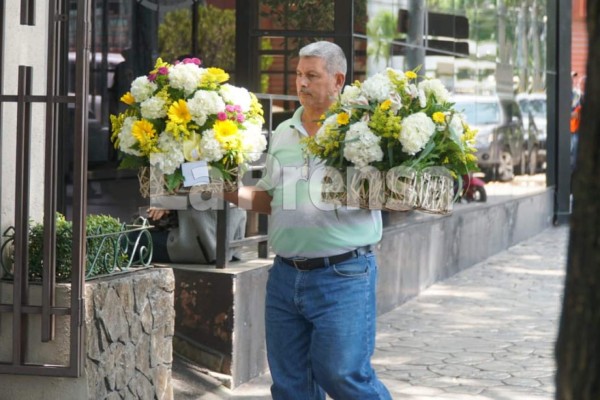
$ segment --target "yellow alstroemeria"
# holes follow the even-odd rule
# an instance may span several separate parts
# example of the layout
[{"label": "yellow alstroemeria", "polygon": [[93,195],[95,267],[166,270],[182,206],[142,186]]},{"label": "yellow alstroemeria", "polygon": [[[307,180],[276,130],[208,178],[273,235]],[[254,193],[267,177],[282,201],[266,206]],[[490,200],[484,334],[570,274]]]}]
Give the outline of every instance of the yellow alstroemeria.
[{"label": "yellow alstroemeria", "polygon": [[438,112],[440,111],[433,113],[432,118],[433,121],[438,124],[441,124],[445,122],[445,114],[442,112]]},{"label": "yellow alstroemeria", "polygon": [[157,58],[154,68],[150,73],[151,74],[156,74],[161,67],[169,67],[170,65],[170,64],[162,60],[162,58],[158,57],[160,58]]},{"label": "yellow alstroemeria", "polygon": [[201,135],[197,133],[193,132],[190,140],[186,140],[182,142],[184,158],[188,161],[196,161],[200,159],[201,153],[200,145],[201,139]]},{"label": "yellow alstroemeria", "polygon": [[222,83],[226,82],[229,78],[229,74],[224,71],[223,69],[214,67],[206,68],[206,72],[202,76],[201,81],[201,85],[205,84],[218,83]]},{"label": "yellow alstroemeria", "polygon": [[350,119],[349,115],[345,112],[342,112],[338,114],[336,120],[339,125],[346,125],[348,124]]},{"label": "yellow alstroemeria", "polygon": [[128,105],[133,105],[136,101],[134,97],[131,93],[132,92],[126,92],[120,99],[120,101]]},{"label": "yellow alstroemeria", "polygon": [[386,111],[390,109],[392,103],[390,99],[387,99],[381,103],[380,108],[384,111]]},{"label": "yellow alstroemeria", "polygon": [[168,116],[171,121],[177,124],[186,124],[191,121],[191,115],[188,108],[186,100],[180,99],[172,104],[169,108],[168,112]]},{"label": "yellow alstroemeria", "polygon": [[132,135],[136,138],[143,153],[148,154],[152,152],[156,142],[156,132],[153,125],[148,121],[143,119],[133,123],[132,128]]},{"label": "yellow alstroemeria", "polygon": [[410,80],[412,79],[416,79],[417,78],[417,74],[413,71],[406,71],[405,74],[406,78]]}]

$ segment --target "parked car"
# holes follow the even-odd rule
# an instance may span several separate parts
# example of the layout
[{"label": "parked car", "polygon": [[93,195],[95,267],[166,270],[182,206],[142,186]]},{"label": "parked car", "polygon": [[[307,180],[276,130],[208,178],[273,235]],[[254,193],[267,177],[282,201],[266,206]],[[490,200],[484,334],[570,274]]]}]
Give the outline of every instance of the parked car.
[{"label": "parked car", "polygon": [[475,146],[477,150],[478,164],[485,176],[486,181],[492,180],[509,181],[513,179],[515,174],[526,172],[526,167],[529,155],[527,149],[535,144],[529,144],[530,140],[535,141],[535,137],[528,134],[524,127],[523,119],[519,105],[513,97],[465,95],[456,95],[451,99],[455,104],[455,108],[462,113],[470,126],[478,131]]},{"label": "parked car", "polygon": [[546,145],[547,131],[547,97],[546,93],[532,93],[530,94],[519,94],[516,98],[522,112],[526,119],[529,134],[537,136],[537,145],[529,150],[528,172],[532,174],[546,169],[546,159],[547,149]]}]

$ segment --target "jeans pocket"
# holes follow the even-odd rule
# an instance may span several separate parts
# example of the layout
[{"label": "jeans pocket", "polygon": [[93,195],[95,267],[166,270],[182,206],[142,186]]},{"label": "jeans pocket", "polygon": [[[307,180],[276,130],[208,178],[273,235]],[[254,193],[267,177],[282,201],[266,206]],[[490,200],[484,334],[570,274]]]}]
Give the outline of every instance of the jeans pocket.
[{"label": "jeans pocket", "polygon": [[333,265],[333,269],[335,273],[339,276],[345,277],[356,278],[367,276],[369,271],[369,262],[367,258],[363,255],[338,264]]}]

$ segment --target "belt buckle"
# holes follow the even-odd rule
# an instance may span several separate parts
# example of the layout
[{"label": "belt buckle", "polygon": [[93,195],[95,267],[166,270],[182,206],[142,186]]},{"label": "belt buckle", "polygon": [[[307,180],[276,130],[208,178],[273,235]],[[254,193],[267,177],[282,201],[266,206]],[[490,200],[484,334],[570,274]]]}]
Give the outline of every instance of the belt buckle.
[{"label": "belt buckle", "polygon": [[303,269],[295,262],[299,261],[300,262],[304,262],[308,260],[308,258],[304,257],[300,257],[302,258],[296,258],[292,259],[292,261],[294,265],[294,267],[298,269]]}]

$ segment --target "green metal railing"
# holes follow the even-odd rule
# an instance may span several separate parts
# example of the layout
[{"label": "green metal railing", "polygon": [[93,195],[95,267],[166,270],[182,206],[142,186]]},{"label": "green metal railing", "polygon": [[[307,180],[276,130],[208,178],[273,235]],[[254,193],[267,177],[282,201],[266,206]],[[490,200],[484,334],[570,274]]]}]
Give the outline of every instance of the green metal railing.
[{"label": "green metal railing", "polygon": [[[146,218],[140,217],[131,224],[123,224],[122,229],[116,232],[104,233],[100,231],[86,236],[86,246],[87,250],[85,275],[86,279],[103,276],[126,271],[134,267],[148,267],[152,260],[153,251],[152,238],[149,230],[151,226]],[[2,279],[13,280],[15,227],[10,226],[3,234],[4,240],[0,249],[0,265],[3,271]],[[41,279],[41,270],[30,269],[30,281],[34,282]],[[68,264],[69,276],[57,275],[61,281],[70,279],[70,264]]]}]

